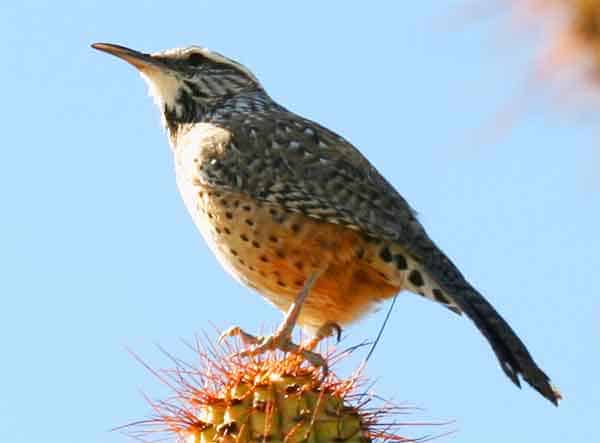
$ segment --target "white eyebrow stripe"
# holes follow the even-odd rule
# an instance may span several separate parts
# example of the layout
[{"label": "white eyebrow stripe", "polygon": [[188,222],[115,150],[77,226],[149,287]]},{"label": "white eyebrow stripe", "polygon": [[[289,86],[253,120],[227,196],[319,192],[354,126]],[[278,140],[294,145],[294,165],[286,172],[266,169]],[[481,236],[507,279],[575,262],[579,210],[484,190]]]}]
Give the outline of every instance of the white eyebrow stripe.
[{"label": "white eyebrow stripe", "polygon": [[152,53],[151,56],[158,56],[176,59],[181,59],[186,57],[193,52],[197,52],[209,59],[215,62],[229,65],[242,72],[258,84],[260,83],[251,71],[241,64],[207,48],[199,46],[190,46],[185,48],[176,48]]}]

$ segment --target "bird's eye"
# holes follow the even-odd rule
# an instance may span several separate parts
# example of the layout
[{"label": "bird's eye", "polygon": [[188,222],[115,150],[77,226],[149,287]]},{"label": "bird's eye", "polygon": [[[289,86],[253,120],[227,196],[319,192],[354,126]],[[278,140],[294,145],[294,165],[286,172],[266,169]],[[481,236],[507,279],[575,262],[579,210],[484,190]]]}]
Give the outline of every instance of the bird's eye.
[{"label": "bird's eye", "polygon": [[194,66],[198,66],[202,64],[206,61],[206,57],[203,55],[199,53],[191,53],[188,57],[187,61],[190,65]]}]

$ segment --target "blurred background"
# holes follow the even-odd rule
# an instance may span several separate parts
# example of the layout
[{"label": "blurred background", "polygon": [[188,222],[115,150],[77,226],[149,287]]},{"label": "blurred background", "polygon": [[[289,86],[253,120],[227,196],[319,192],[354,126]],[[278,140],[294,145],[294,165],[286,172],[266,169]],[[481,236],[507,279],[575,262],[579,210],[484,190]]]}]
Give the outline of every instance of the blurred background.
[{"label": "blurred background", "polygon": [[[544,441],[592,441],[600,409],[600,360],[599,237],[600,215],[599,150],[592,60],[585,58],[576,83],[561,81],[587,48],[577,37],[569,52],[556,45],[570,28],[568,17],[554,7],[560,2],[431,1],[427,2],[245,2],[223,1],[56,2],[28,0],[0,5],[0,29],[3,143],[0,149],[0,347],[0,442],[122,442],[127,438],[108,429],[142,418],[151,412],[140,392],[160,398],[167,390],[124,349],[131,348],[154,368],[169,364],[156,344],[183,358],[195,358],[180,340],[237,323],[249,331],[275,328],[282,314],[223,272],[196,231],[176,191],[170,154],[157,112],[139,75],[123,62],[89,48],[96,40],[121,44],[146,52],[199,43],[235,59],[252,69],[272,96],[285,106],[344,135],[362,151],[418,211],[428,232],[507,319],[566,397],[557,410],[526,385],[520,392],[502,374],[490,349],[473,324],[413,295],[401,293],[381,342],[366,370],[380,396],[422,407],[413,420],[454,420],[448,440],[467,442]],[[342,347],[375,338],[389,304],[346,330]],[[339,370],[348,374],[366,353],[358,353]],[[438,430],[411,428],[405,433],[414,437]],[[565,64],[553,54],[577,55]]]}]

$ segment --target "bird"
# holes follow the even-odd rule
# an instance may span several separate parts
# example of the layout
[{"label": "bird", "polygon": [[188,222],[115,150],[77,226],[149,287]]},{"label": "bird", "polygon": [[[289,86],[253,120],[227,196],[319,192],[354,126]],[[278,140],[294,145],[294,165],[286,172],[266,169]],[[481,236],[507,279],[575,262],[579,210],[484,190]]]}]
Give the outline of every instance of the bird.
[{"label": "bird", "polygon": [[91,47],[122,59],[135,67],[146,82],[160,113],[173,156],[177,186],[187,209],[206,242],[222,266],[237,280],[255,290],[285,314],[283,322],[271,336],[254,336],[235,326],[227,330],[222,337],[239,335],[248,346],[245,356],[274,349],[299,352],[316,365],[325,365],[321,355],[293,343],[292,330],[298,325],[315,336],[315,340],[334,334],[403,290],[425,297],[459,315],[465,314],[488,341],[504,373],[520,389],[522,379],[556,406],[562,397],[545,372],[539,368],[525,345],[505,320],[430,238],[410,205],[357,148],[340,135],[315,122],[294,113],[272,99],[255,75],[244,65],[205,47],[193,46],[148,53],[109,43],[95,43]]}]

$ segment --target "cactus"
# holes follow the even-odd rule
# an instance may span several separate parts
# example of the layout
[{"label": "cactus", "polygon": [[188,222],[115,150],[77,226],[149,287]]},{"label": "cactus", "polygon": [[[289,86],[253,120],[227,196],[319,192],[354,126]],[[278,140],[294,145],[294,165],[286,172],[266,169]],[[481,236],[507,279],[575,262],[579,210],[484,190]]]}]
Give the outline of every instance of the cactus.
[{"label": "cactus", "polygon": [[[203,350],[198,346],[194,348],[200,358],[199,364],[192,366],[171,356],[175,369],[152,372],[175,391],[175,396],[167,400],[150,402],[155,412],[155,417],[125,427],[130,435],[142,439],[162,433],[170,434],[166,438],[179,443],[366,443],[381,441],[409,442],[414,440],[399,436],[395,432],[398,427],[407,424],[394,422],[393,417],[407,408],[389,406],[371,407],[372,396],[358,391],[365,381],[357,373],[346,379],[339,379],[332,370],[324,378],[321,371],[307,364],[297,355],[271,352],[258,357],[237,357],[231,354],[231,348]],[[339,361],[343,354],[328,354],[329,363]]]},{"label": "cactus", "polygon": [[354,443],[365,443],[371,441],[362,419],[357,409],[344,403],[343,398],[332,389],[323,388],[318,380],[305,373],[290,373],[270,372],[267,367],[265,373],[253,380],[237,380],[229,386],[225,386],[219,396],[211,402],[200,406],[197,413],[198,422],[187,431],[186,443],[208,443],[212,442],[225,443],[236,441],[242,443],[269,441],[269,442],[310,443],[328,442],[332,441]]}]

